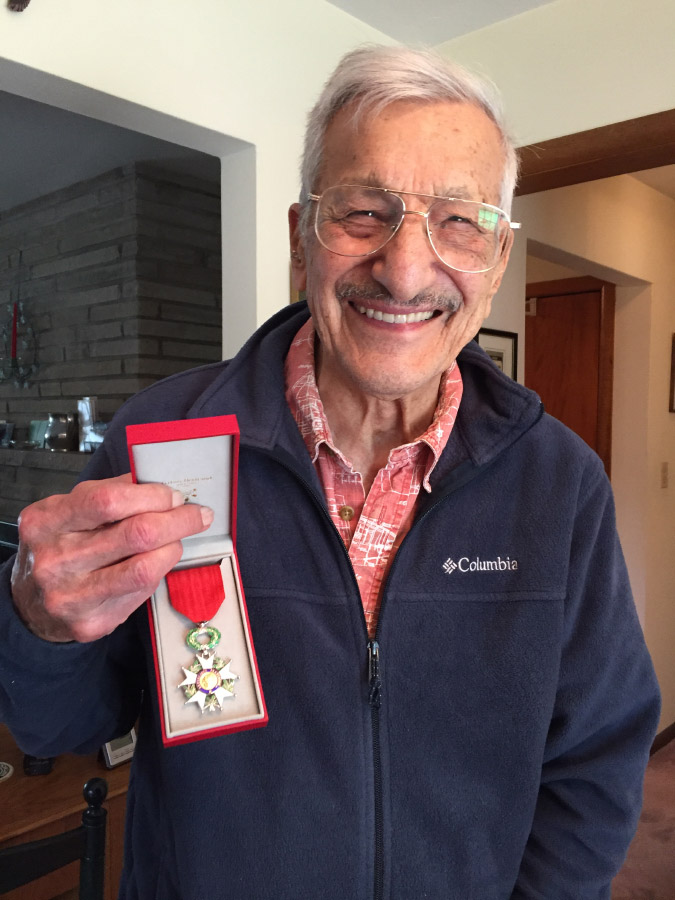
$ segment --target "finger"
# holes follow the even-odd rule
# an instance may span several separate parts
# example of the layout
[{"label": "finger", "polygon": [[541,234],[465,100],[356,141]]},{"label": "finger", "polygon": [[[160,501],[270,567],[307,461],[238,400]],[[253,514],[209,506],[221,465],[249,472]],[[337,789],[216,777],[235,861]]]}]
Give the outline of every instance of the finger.
[{"label": "finger", "polygon": [[183,497],[181,493],[163,484],[151,483],[140,485],[132,483],[128,474],[114,478],[80,483],[67,495],[55,495],[33,504],[22,511],[19,520],[19,531],[21,539],[34,541],[40,540],[42,536],[57,533],[92,530],[99,527],[143,512],[164,511],[183,505]]},{"label": "finger", "polygon": [[126,475],[111,479],[81,483],[74,488],[70,495],[77,509],[69,509],[67,515],[74,516],[74,530],[88,530],[146,512],[161,512],[184,506],[184,499],[182,493],[166,485],[159,483],[136,484],[131,481],[130,476]]},{"label": "finger", "polygon": [[44,544],[34,558],[32,575],[42,589],[75,577],[114,565],[125,559],[150,552],[167,545],[176,544],[188,536],[202,532],[208,528],[213,519],[213,511],[206,507],[188,504],[161,513],[143,513],[91,531],[80,531],[57,536],[53,541]]},{"label": "finger", "polygon": [[86,642],[96,640],[110,633],[130,616],[157,588],[162,578],[181,558],[181,543],[174,543],[79,578],[60,583],[33,595],[29,606],[24,607],[22,616],[34,633],[46,640]]},{"label": "finger", "polygon": [[138,554],[105,569],[97,570],[88,588],[93,592],[93,597],[100,602],[100,607],[108,607],[120,610],[120,621],[124,620],[129,613],[129,608],[123,616],[123,609],[130,604],[138,605],[154,594],[163,578],[178,562],[182,553],[182,546],[177,542],[146,553]]}]

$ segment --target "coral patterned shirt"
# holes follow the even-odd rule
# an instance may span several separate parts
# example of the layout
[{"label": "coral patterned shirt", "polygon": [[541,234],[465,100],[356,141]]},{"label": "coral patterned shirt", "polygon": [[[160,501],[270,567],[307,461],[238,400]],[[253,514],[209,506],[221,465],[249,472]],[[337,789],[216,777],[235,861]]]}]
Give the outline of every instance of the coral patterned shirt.
[{"label": "coral patterned shirt", "polygon": [[314,359],[315,332],[311,318],[301,327],[288,352],[285,367],[286,399],[303,437],[322,484],[331,517],[349,553],[360,590],[369,636],[374,637],[381,600],[381,589],[396,552],[411,525],[416,501],[422,486],[431,493],[429,478],[446,444],[454,424],[463,389],[461,375],[456,362],[442,374],[437,407],[431,425],[416,441],[391,449],[387,464],[378,473],[366,497],[361,476],[334,444],[316,383]]}]

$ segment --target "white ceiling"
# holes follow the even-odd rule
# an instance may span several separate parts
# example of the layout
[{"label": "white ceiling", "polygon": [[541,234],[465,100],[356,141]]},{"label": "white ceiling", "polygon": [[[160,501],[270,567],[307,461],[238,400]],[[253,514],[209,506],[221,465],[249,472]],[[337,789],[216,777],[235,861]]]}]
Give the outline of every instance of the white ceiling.
[{"label": "white ceiling", "polygon": [[553,0],[418,0],[414,3],[409,0],[329,0],[332,4],[400,42],[416,44],[422,43],[435,46],[459,36],[538,7],[546,5]]}]

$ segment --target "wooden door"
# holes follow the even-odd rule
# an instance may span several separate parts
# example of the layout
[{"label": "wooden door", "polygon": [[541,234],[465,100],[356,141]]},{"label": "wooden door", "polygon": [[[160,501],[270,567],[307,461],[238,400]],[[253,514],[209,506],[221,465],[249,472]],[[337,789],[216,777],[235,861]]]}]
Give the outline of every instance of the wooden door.
[{"label": "wooden door", "polygon": [[609,476],[610,473],[615,285],[589,277],[528,284],[525,337],[525,385],[539,394],[547,412],[562,421],[583,438],[601,457]]}]

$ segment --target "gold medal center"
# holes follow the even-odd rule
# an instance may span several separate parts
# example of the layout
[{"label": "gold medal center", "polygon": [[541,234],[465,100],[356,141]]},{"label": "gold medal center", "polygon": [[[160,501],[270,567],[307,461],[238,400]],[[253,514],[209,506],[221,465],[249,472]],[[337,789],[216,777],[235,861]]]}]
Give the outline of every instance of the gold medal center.
[{"label": "gold medal center", "polygon": [[223,681],[217,671],[213,669],[209,669],[207,670],[203,670],[197,675],[196,684],[198,689],[205,693],[211,693],[219,687]]}]

